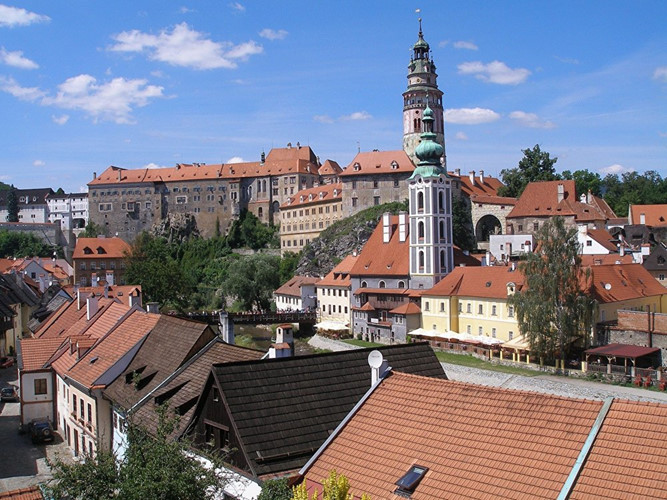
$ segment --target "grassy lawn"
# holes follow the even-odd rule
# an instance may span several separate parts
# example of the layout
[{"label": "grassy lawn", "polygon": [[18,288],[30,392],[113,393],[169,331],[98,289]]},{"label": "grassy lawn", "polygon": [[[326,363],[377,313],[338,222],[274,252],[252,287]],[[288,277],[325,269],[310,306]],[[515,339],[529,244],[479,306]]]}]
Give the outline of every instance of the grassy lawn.
[{"label": "grassy lawn", "polygon": [[356,346],[361,347],[382,347],[386,345],[384,344],[371,342],[355,339],[345,339],[347,340],[343,340],[343,342]]},{"label": "grassy lawn", "polygon": [[437,358],[442,362],[459,365],[467,366],[475,368],[532,377],[535,376],[540,375],[540,372],[528,369],[491,363],[487,361],[482,360],[470,355],[466,355],[441,352],[436,352]]}]

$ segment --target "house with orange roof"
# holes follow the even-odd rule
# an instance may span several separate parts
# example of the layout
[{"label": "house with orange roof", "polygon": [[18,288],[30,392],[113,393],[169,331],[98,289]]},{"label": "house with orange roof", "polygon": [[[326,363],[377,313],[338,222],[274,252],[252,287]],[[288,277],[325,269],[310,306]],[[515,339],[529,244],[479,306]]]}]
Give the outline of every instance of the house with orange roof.
[{"label": "house with orange roof", "polygon": [[343,188],[343,211],[345,218],[369,207],[391,202],[402,202],[408,198],[408,185],[407,180],[413,173],[415,166],[405,151],[384,151],[374,150],[370,152],[359,152],[352,161],[339,175]]},{"label": "house with orange roof", "polygon": [[639,205],[630,204],[628,214],[628,223],[631,225],[639,224],[648,226],[652,228],[659,228],[667,226],[667,204]]},{"label": "house with orange roof", "polygon": [[578,200],[575,189],[575,182],[571,180],[533,182],[528,184],[511,211],[506,218],[506,234],[535,234],[544,223],[552,217],[559,216],[564,219],[566,226],[573,227],[584,225],[591,229],[602,229],[606,227],[606,221],[616,217],[610,207],[600,198],[589,194],[583,194]]},{"label": "house with orange roof", "polygon": [[618,253],[617,241],[605,228],[597,229],[590,229],[587,225],[581,224],[578,228],[577,238],[579,247],[579,253],[586,255],[603,255],[613,253]]},{"label": "house with orange roof", "polygon": [[327,160],[319,167],[318,172],[320,178],[321,184],[331,184],[340,182],[339,176],[343,169],[342,169],[338,163],[332,160]]},{"label": "house with orange roof", "polygon": [[355,499],[366,493],[372,498],[385,499],[514,498],[518,499],[667,498],[667,462],[661,459],[667,451],[667,442],[661,437],[667,430],[667,405],[609,398],[604,401],[561,397],[546,394],[470,384],[390,371],[366,393],[309,461],[299,471],[310,494],[319,490],[333,468],[348,479]]},{"label": "house with orange roof", "polygon": [[350,273],[357,259],[357,255],[353,254],[346,257],[329,273],[315,284],[317,298],[318,316],[318,330],[350,331],[350,309],[352,301]]},{"label": "house with orange roof", "polygon": [[282,285],[274,291],[274,299],[277,311],[288,311],[315,310],[317,306],[317,296],[315,290],[315,285],[320,278],[304,276],[295,276]]},{"label": "house with orange roof", "polygon": [[324,230],[343,217],[342,202],[342,183],[329,183],[298,191],[294,196],[290,196],[287,201],[280,206],[280,227],[281,255],[290,252],[298,253]]},{"label": "house with orange roof", "polygon": [[279,207],[299,190],[312,187],[319,182],[319,160],[310,147],[298,144],[294,147],[289,143],[286,148],[274,148],[266,155],[262,152],[259,161],[224,164],[179,164],[174,167],[151,169],[127,169],[111,166],[89,183],[89,204],[90,220],[102,227],[106,236],[117,235],[130,243],[141,232],[164,220],[171,213],[190,214],[195,220],[200,234],[205,237],[214,236],[217,226],[224,233],[243,210],[247,209],[265,223],[274,221],[279,211]]},{"label": "house with orange roof", "polygon": [[131,246],[119,237],[106,238],[102,237],[94,238],[78,238],[73,254],[74,282],[80,286],[97,286],[101,281],[110,285],[125,285],[125,258],[131,251]]}]

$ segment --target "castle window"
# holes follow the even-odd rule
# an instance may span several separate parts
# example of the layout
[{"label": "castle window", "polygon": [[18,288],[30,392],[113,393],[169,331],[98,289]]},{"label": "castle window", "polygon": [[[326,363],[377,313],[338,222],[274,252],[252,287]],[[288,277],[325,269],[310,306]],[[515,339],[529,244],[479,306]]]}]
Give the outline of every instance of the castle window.
[{"label": "castle window", "polygon": [[421,220],[418,224],[418,238],[421,240],[423,240],[425,232],[424,224]]},{"label": "castle window", "polygon": [[418,192],[417,197],[417,207],[419,212],[423,212],[424,208],[424,196],[422,192]]}]

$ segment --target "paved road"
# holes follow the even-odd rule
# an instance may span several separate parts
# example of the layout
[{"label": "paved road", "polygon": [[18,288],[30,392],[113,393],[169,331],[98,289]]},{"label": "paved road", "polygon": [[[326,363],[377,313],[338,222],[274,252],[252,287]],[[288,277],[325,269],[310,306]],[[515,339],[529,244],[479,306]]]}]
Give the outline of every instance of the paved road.
[{"label": "paved road", "polygon": [[[654,402],[667,403],[667,393],[657,392],[639,388],[618,386],[571,377],[540,375],[533,377],[509,374],[445,363],[442,363],[446,373],[450,379],[469,383],[552,394],[565,397],[593,399],[604,399],[610,396],[625,399]],[[355,347],[342,342],[321,337],[315,335],[309,342],[315,348],[335,350],[348,350]]]},{"label": "paved road", "polygon": [[[56,443],[35,445],[31,441],[30,436],[26,434],[20,435],[18,431],[19,425],[19,402],[14,402],[0,403],[0,492],[4,492],[27,487],[44,482],[50,478],[49,469],[46,463],[46,455],[53,458],[56,452],[60,453],[64,452],[65,447],[58,435],[56,435]],[[17,386],[17,371],[15,366],[8,369],[0,369],[0,388],[9,385]]]}]

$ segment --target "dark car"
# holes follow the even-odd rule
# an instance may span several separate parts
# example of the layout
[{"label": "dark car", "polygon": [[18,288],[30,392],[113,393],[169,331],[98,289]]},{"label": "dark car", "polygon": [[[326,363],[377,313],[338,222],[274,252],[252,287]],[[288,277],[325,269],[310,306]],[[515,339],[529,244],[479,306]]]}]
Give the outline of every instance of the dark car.
[{"label": "dark car", "polygon": [[35,419],[29,424],[31,437],[33,443],[48,442],[54,440],[54,433],[53,428],[51,422],[47,419]]},{"label": "dark car", "polygon": [[0,368],[6,368],[10,367],[14,365],[14,359],[11,357],[0,357]]},{"label": "dark car", "polygon": [[0,401],[4,402],[7,401],[11,401],[15,402],[18,401],[18,395],[15,387],[10,386],[8,387],[3,387],[0,391]]}]

